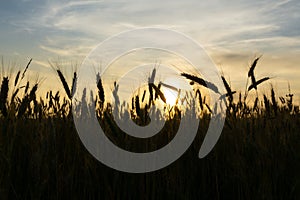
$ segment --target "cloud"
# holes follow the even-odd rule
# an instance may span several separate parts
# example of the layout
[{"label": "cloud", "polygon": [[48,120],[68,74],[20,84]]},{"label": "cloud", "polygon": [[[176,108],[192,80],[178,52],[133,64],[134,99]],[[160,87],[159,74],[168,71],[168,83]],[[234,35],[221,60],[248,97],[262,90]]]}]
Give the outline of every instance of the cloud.
[{"label": "cloud", "polygon": [[33,60],[33,64],[34,63],[40,66],[48,68],[50,67],[49,63],[44,61],[38,60]]},{"label": "cloud", "polygon": [[[221,45],[238,43],[234,41],[250,41],[258,38],[279,37],[289,33],[299,34],[300,27],[294,25],[299,18],[296,11],[300,4],[295,1],[273,1],[269,0],[263,1],[210,1],[205,3],[194,0],[185,2],[179,1],[162,1],[154,0],[150,2],[133,0],[125,1],[120,0],[118,1],[47,1],[37,4],[35,11],[25,16],[28,18],[14,19],[11,23],[22,30],[35,34],[38,32],[48,38],[60,36],[88,38],[100,41],[111,35],[127,30],[139,27],[148,26],[165,27],[184,32],[185,33],[208,45]],[[284,30],[287,26],[289,30]]]},{"label": "cloud", "polygon": [[91,47],[79,46],[75,47],[73,46],[55,47],[48,46],[44,45],[40,45],[40,47],[41,49],[54,54],[59,57],[67,57],[72,58],[76,57],[81,58],[85,56],[86,56],[87,53],[93,49]]},{"label": "cloud", "polygon": [[273,4],[274,5],[269,8],[271,10],[273,10],[278,9],[283,6],[291,2],[293,0],[283,0],[281,1],[276,2]]}]

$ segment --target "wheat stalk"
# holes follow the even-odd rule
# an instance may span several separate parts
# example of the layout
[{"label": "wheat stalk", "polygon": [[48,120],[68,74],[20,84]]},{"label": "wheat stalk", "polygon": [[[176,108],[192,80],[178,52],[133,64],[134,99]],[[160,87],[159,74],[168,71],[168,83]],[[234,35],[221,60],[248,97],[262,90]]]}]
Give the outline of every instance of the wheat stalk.
[{"label": "wheat stalk", "polygon": [[28,80],[25,87],[24,93],[25,95],[28,91],[29,87],[29,82]]},{"label": "wheat stalk", "polygon": [[150,106],[153,101],[153,90],[152,85],[154,84],[148,83],[149,97],[149,104]]},{"label": "wheat stalk", "polygon": [[27,71],[33,59],[31,58],[24,70],[22,74],[21,80],[23,80],[25,76],[25,74]]},{"label": "wheat stalk", "polygon": [[16,86],[18,82],[20,75],[20,71],[21,73],[20,69],[17,74],[15,79],[14,86]]},{"label": "wheat stalk", "polygon": [[11,103],[13,103],[15,98],[19,91],[19,88],[17,88],[15,92],[13,94],[11,98]]},{"label": "wheat stalk", "polygon": [[199,77],[189,74],[185,73],[181,73],[181,76],[183,76],[188,79],[197,83],[202,86],[206,87],[206,88],[210,89],[216,93],[219,93],[217,86],[210,82],[206,81],[203,79]]},{"label": "wheat stalk", "polygon": [[4,77],[2,81],[0,93],[0,109],[1,113],[5,116],[7,116],[7,109],[6,105],[8,94],[9,86],[8,88],[9,81],[8,77]]},{"label": "wheat stalk", "polygon": [[271,89],[271,98],[273,109],[276,116],[277,114],[277,107],[278,109],[277,104],[275,94],[273,87]]},{"label": "wheat stalk", "polygon": [[146,90],[144,90],[142,97],[142,102],[144,102],[145,94],[146,94]]},{"label": "wheat stalk", "polygon": [[139,97],[140,96],[136,95],[135,102],[135,109],[138,117],[139,115],[140,117],[140,110],[141,112],[140,106]]},{"label": "wheat stalk", "polygon": [[269,117],[270,115],[270,106],[269,101],[266,95],[265,94],[263,95],[265,108],[268,115]]},{"label": "wheat stalk", "polygon": [[135,108],[135,104],[134,106],[135,102],[134,104],[135,99],[136,98],[132,97],[132,103],[131,101],[132,106],[132,110],[136,109]]},{"label": "wheat stalk", "polygon": [[72,84],[71,91],[72,92],[71,95],[73,97],[76,91],[77,85],[77,75],[76,70],[73,74]]},{"label": "wheat stalk", "polygon": [[226,96],[228,97],[230,104],[230,106],[233,100],[233,94],[237,92],[236,91],[232,91],[229,85],[224,76],[221,76],[221,78],[225,87],[225,88],[227,92]]},{"label": "wheat stalk", "polygon": [[258,104],[259,98],[257,96],[254,102],[253,109],[253,111],[258,109]]},{"label": "wheat stalk", "polygon": [[36,83],[32,88],[29,94],[29,100],[31,101],[36,100],[36,92],[38,88],[38,84]]},{"label": "wheat stalk", "polygon": [[72,95],[68,85],[65,78],[62,73],[58,68],[57,70],[56,70],[60,79],[62,83],[66,93],[69,99],[73,98],[72,97]]},{"label": "wheat stalk", "polygon": [[262,56],[260,56],[256,58],[253,62],[248,72],[248,77],[254,77],[254,70],[256,66],[258,61],[261,57]]},{"label": "wheat stalk", "polygon": [[98,72],[96,76],[96,77],[98,92],[99,98],[101,102],[101,104],[103,104],[105,100],[105,95],[103,86],[100,74]]},{"label": "wheat stalk", "polygon": [[158,95],[164,103],[166,103],[166,99],[164,95],[161,91],[160,88],[155,85],[156,84],[150,83],[151,86],[154,90],[156,95]]},{"label": "wheat stalk", "polygon": [[201,93],[199,89],[197,89],[196,92],[196,98],[198,94],[199,102],[199,104],[202,111],[203,109],[203,104],[202,97]]},{"label": "wheat stalk", "polygon": [[262,83],[270,79],[269,77],[264,77],[266,78],[263,78],[257,81],[251,83],[253,84],[249,86],[248,91],[252,90],[253,88],[257,90],[257,86]]}]

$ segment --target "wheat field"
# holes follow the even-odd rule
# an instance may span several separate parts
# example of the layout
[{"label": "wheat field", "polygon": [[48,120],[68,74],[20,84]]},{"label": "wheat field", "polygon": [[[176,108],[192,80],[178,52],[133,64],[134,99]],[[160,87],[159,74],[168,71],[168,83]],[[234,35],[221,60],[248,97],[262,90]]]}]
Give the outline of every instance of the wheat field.
[{"label": "wheat field", "polygon": [[[182,72],[182,76],[193,85],[197,86],[194,92],[197,98],[196,107],[199,111],[200,123],[196,138],[191,146],[180,159],[163,169],[154,172],[142,174],[133,174],[120,172],[103,165],[90,155],[81,142],[75,128],[71,110],[88,110],[91,105],[96,105],[96,115],[107,137],[117,145],[127,150],[137,152],[148,152],[162,147],[172,140],[176,132],[182,110],[176,104],[168,108],[166,124],[159,134],[149,139],[139,139],[131,137],[118,128],[112,116],[112,105],[107,100],[100,74],[95,74],[97,89],[94,93],[88,94],[84,91],[78,107],[72,108],[71,100],[76,90],[78,74],[74,70],[72,80],[67,80],[59,68],[53,67],[61,83],[64,93],[56,91],[47,91],[41,98],[37,99],[37,90],[43,85],[38,82],[26,81],[27,72],[32,60],[13,76],[1,76],[0,105],[0,199],[300,199],[300,115],[299,106],[294,104],[292,91],[287,91],[286,96],[278,96],[272,86],[268,93],[249,99],[248,94],[257,92],[262,85],[269,81],[269,76],[256,81],[254,70],[258,66],[259,57],[253,61],[248,73],[250,83],[243,92],[234,91],[223,75],[221,79],[227,92],[224,96],[227,108],[225,125],[218,143],[206,158],[198,159],[198,152],[207,130],[211,115],[215,112],[205,97],[203,90],[218,91],[214,84],[194,75]],[[145,125],[149,123],[150,107],[160,101],[165,103],[166,99],[158,84],[149,84],[146,89],[135,94],[129,104],[119,104],[122,110],[128,110],[130,117],[136,124]],[[111,86],[117,91],[118,83]],[[86,101],[88,95],[92,101]],[[113,95],[117,98],[117,92]]]}]

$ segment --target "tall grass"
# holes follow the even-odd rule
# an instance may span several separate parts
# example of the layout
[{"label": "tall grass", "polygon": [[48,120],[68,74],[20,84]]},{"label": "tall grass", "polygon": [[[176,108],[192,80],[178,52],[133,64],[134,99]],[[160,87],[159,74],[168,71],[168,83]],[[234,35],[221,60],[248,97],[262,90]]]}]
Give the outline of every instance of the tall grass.
[{"label": "tall grass", "polygon": [[[299,107],[293,103],[293,95],[289,87],[286,97],[278,97],[272,86],[270,92],[262,96],[258,96],[250,102],[239,92],[236,100],[232,88],[222,75],[221,77],[227,92],[224,96],[227,106],[227,116],[225,126],[219,141],[211,153],[203,159],[197,159],[198,151],[208,128],[211,114],[215,112],[204,95],[203,89],[209,89],[218,92],[213,83],[208,83],[201,78],[185,73],[181,74],[194,84],[198,103],[186,106],[190,108],[195,107],[201,111],[198,133],[192,145],[181,158],[166,168],[146,174],[131,174],[119,172],[103,165],[90,155],[81,142],[78,136],[71,115],[71,99],[76,89],[77,75],[74,71],[70,88],[65,77],[58,69],[57,74],[65,91],[66,95],[53,91],[48,91],[43,98],[37,99],[36,92],[41,86],[37,83],[32,83],[28,81],[24,87],[19,85],[21,73],[17,73],[13,84],[16,88],[13,93],[13,97],[8,100],[9,82],[8,77],[3,77],[1,83],[0,100],[0,172],[0,199],[141,199],[300,199],[300,145],[300,118]],[[108,138],[121,148],[135,152],[147,152],[156,150],[168,144],[174,137],[180,123],[180,115],[184,112],[179,104],[172,106],[165,106],[169,115],[163,129],[156,135],[147,139],[141,139],[133,137],[123,132],[116,124],[112,115],[113,110],[110,102],[105,102],[105,93],[100,75],[96,73],[97,89],[95,99],[94,92],[90,94],[96,106],[98,120]],[[150,122],[149,116],[153,115],[150,111],[153,104],[157,103],[155,96],[162,102],[167,102],[161,89],[152,82],[148,86],[148,90],[135,94],[132,98],[131,106],[118,102],[124,115],[128,112],[135,123],[144,125]],[[86,99],[86,89],[81,99],[80,106],[74,110],[89,111],[89,103]],[[118,85],[114,83],[114,96],[118,99]],[[149,93],[149,103],[144,102],[145,93]],[[258,59],[252,63],[256,63],[249,68],[254,70],[258,63]],[[153,70],[149,80],[154,79],[156,71]],[[159,111],[155,111],[154,116],[161,116]],[[189,94],[181,101],[187,101]],[[28,69],[27,65],[24,71]]]}]

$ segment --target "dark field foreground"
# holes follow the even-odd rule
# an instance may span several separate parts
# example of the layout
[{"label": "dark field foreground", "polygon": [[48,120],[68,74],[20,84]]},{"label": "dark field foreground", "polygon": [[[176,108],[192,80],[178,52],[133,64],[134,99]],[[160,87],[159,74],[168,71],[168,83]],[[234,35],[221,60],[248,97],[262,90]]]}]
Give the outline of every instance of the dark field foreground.
[{"label": "dark field foreground", "polygon": [[0,151],[0,193],[1,199],[153,199],[273,199],[300,199],[300,119],[299,114],[289,114],[283,111],[278,113],[276,117],[268,118],[264,116],[244,118],[228,118],[231,124],[231,128],[226,125],[217,144],[211,153],[202,160],[197,157],[201,142],[206,131],[208,120],[201,120],[197,137],[193,144],[181,158],[169,166],[161,170],[145,174],[131,174],[116,171],[101,164],[90,155],[80,141],[75,129],[71,118],[25,119],[1,118]]}]

